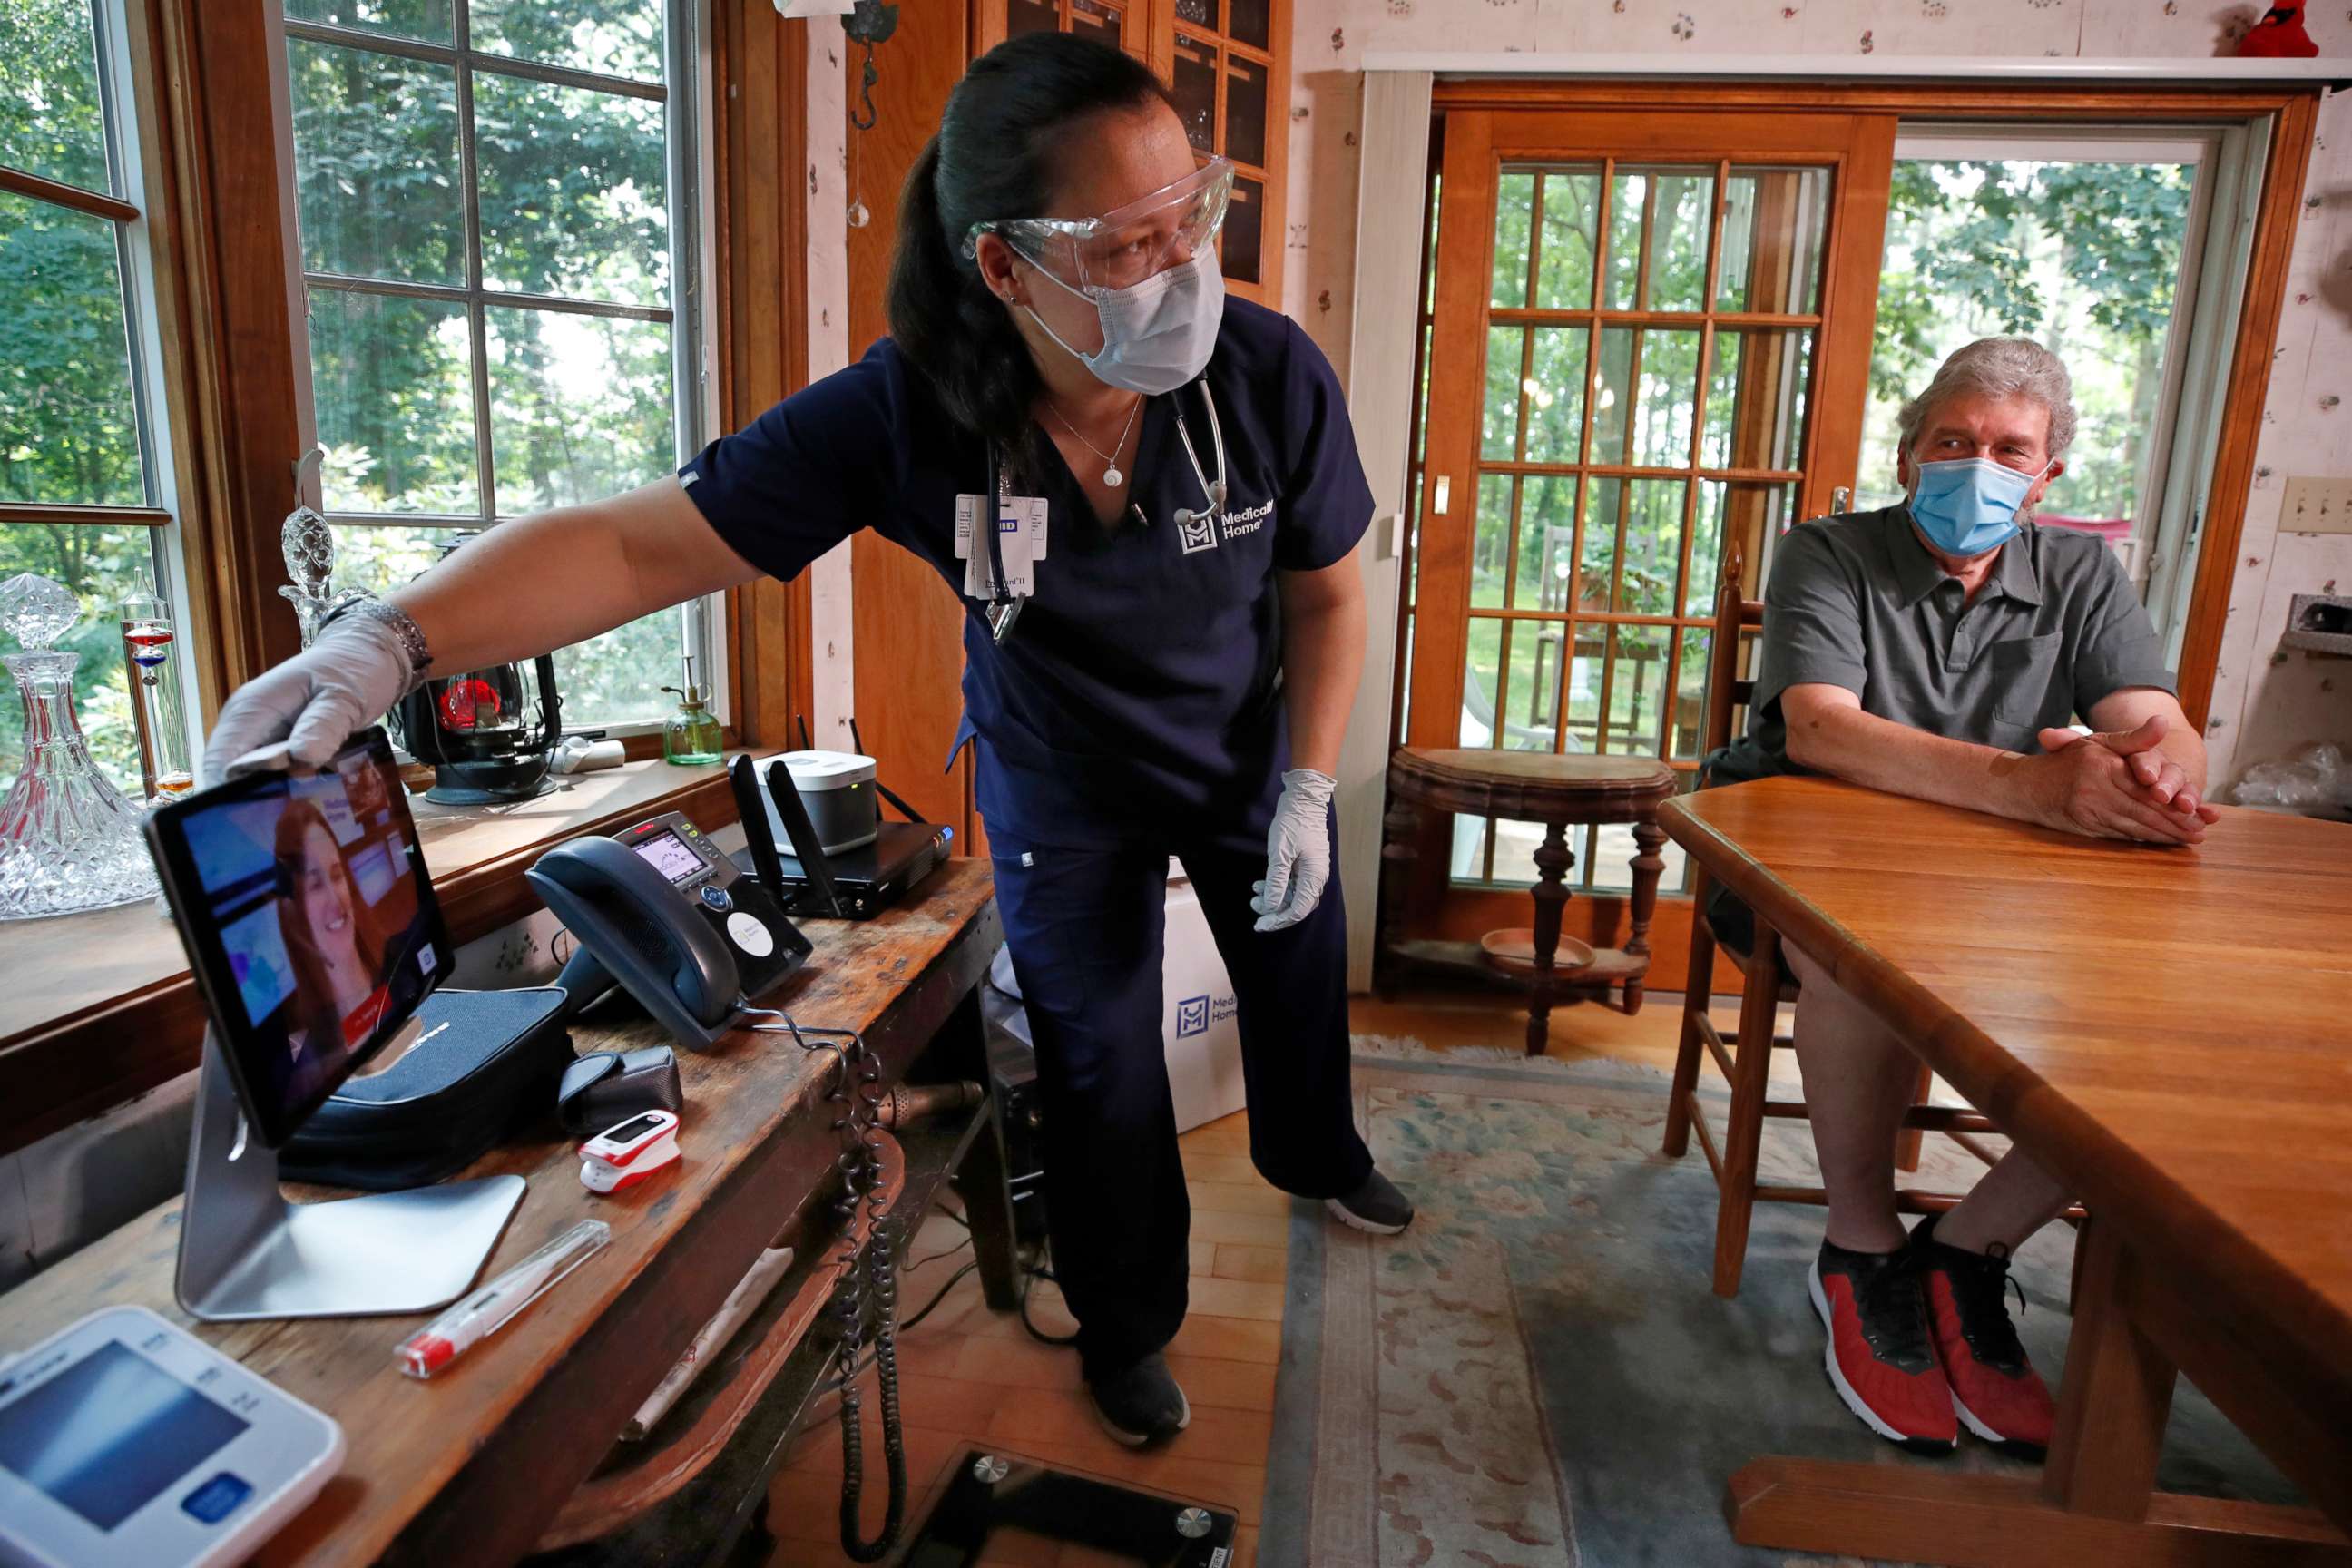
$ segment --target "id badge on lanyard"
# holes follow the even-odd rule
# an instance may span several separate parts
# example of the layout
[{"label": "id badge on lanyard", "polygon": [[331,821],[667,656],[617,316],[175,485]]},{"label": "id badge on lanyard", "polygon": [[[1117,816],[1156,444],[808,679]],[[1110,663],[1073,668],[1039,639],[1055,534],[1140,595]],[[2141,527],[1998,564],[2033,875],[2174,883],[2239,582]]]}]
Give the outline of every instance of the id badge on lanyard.
[{"label": "id badge on lanyard", "polygon": [[[983,496],[960,495],[957,499],[956,554],[967,562],[963,593],[968,598],[985,601],[983,612],[994,640],[1001,644],[1009,635],[1027,598],[1034,592],[1037,565],[1047,553],[1047,504],[1043,498],[1013,496],[1007,492],[999,451],[992,442],[989,447],[989,492],[996,500],[992,509]],[[975,548],[975,534],[985,534],[985,550]],[[981,519],[992,513],[992,526],[982,527]]]}]

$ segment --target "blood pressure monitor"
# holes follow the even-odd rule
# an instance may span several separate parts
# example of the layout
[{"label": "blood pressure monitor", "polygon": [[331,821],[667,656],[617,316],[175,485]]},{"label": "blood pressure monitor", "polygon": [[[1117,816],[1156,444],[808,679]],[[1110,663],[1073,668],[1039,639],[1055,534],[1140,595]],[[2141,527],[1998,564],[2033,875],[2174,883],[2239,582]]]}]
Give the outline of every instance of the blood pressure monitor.
[{"label": "blood pressure monitor", "polygon": [[242,1563],[305,1506],[340,1468],[346,1443],[337,1424],[144,1308],[121,1306],[96,1312],[0,1366],[0,1563],[11,1568],[202,1568]]}]

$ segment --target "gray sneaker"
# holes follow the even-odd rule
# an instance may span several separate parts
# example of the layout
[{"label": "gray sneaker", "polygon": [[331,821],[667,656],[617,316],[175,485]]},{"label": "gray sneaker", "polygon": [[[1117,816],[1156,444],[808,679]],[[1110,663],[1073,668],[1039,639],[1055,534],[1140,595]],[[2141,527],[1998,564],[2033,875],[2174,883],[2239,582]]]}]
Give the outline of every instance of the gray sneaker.
[{"label": "gray sneaker", "polygon": [[1087,1383],[1088,1390],[1097,1418],[1114,1439],[1129,1447],[1139,1447],[1169,1438],[1190,1425],[1189,1403],[1160,1352],[1153,1352],[1121,1371]]},{"label": "gray sneaker", "polygon": [[1349,1194],[1326,1200],[1326,1206],[1330,1215],[1343,1224],[1361,1231],[1384,1236],[1399,1234],[1411,1223],[1415,1212],[1412,1204],[1376,1169],[1370,1172],[1362,1184]]}]

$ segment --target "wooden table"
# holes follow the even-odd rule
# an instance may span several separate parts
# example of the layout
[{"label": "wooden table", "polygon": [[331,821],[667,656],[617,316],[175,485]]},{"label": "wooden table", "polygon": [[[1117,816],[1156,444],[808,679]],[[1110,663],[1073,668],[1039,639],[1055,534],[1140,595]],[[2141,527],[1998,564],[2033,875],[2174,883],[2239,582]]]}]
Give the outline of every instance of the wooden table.
[{"label": "wooden table", "polygon": [[[1622,985],[1626,1013],[1638,1014],[1650,963],[1648,934],[1664,864],[1656,810],[1677,788],[1675,775],[1659,759],[1633,752],[1602,755],[1405,746],[1392,752],[1387,773],[1375,984],[1384,996],[1402,975],[1422,971],[1525,989],[1529,996],[1526,1054],[1539,1057],[1547,1048],[1549,1015],[1558,997],[1566,992]],[[1528,969],[1499,966],[1478,944],[1404,936],[1409,885],[1417,880],[1423,810],[1475,817],[1543,824],[1547,835],[1533,855],[1537,868]],[[1575,960],[1559,964],[1562,911],[1570,896],[1563,879],[1575,862],[1565,836],[1568,825],[1629,824],[1636,842],[1629,935],[1623,949],[1594,949],[1574,942]]]},{"label": "wooden table", "polygon": [[[101,1305],[132,1301],[153,1308],[341,1422],[351,1447],[339,1478],[255,1561],[264,1564],[509,1564],[530,1549],[550,1520],[604,1457],[606,1446],[779,1229],[830,1179],[839,1143],[826,1100],[831,1054],[808,1057],[786,1038],[744,1032],[710,1054],[679,1053],[687,1100],[677,1173],[609,1199],[590,1196],[577,1181],[576,1141],[556,1135],[551,1117],[541,1136],[501,1146],[466,1174],[523,1173],[530,1188],[483,1274],[486,1279],[586,1216],[611,1223],[613,1242],[509,1326],[428,1384],[395,1372],[392,1346],[424,1320],[415,1316],[195,1326],[175,1307],[171,1290],[180,1202],[166,1204],[0,1299],[0,1345],[23,1346]],[[977,986],[1002,939],[986,863],[957,859],[938,871],[914,900],[870,922],[806,921],[816,952],[803,972],[763,1000],[807,1023],[861,1029],[894,1082],[923,1051],[940,1076],[985,1080]],[[1002,1180],[1001,1142],[992,1122],[974,1142],[968,1204],[991,1304],[1009,1310],[1017,1300],[1009,1206],[986,1195]],[[665,1037],[639,1014],[616,1028],[574,1027],[581,1049],[656,1043]]]},{"label": "wooden table", "polygon": [[[1903,1036],[1927,1064],[2090,1208],[2055,1439],[2041,1479],[1965,1476],[1912,1464],[1852,1465],[1776,1458],[1755,1460],[1731,1479],[1726,1510],[1741,1542],[1786,1549],[1952,1564],[2352,1563],[2342,1529],[2352,1529],[2352,828],[2298,818],[2228,809],[2199,849],[2168,851],[2083,839],[1823,780],[1780,778],[1707,791],[1668,804],[1660,819],[1675,841]],[[2154,1493],[2153,1478],[2177,1370],[2187,1375],[2305,1492],[2319,1512]]]}]

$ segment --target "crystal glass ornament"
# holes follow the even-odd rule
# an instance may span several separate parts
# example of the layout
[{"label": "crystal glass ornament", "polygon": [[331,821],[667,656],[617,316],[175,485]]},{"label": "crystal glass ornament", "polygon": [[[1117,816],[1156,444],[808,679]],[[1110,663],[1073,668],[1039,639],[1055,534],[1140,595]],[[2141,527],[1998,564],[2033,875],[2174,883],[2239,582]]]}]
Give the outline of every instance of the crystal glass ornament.
[{"label": "crystal glass ornament", "polygon": [[27,573],[0,583],[0,630],[13,637],[25,651],[0,658],[16,681],[25,713],[25,766],[0,806],[0,920],[47,916],[154,899],[160,889],[142,831],[143,814],[107,780],[91,757],[73,705],[71,678],[79,656],[54,646],[81,617],[73,594],[49,579]]},{"label": "crystal glass ornament", "polygon": [[333,590],[331,581],[336,552],[331,525],[316,510],[302,505],[286,518],[281,530],[281,546],[291,586],[279,586],[278,594],[290,602],[297,613],[301,647],[310,647],[325,616],[347,601],[367,596],[361,589]]},{"label": "crystal glass ornament", "polygon": [[151,801],[174,799],[193,789],[194,778],[188,757],[187,730],[177,664],[171,653],[178,638],[169,605],[142,578],[139,589],[123,601],[120,616],[127,666],[133,683],[133,706],[145,792]]}]

